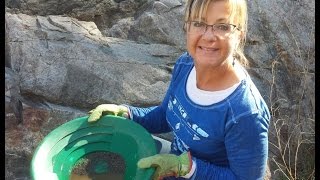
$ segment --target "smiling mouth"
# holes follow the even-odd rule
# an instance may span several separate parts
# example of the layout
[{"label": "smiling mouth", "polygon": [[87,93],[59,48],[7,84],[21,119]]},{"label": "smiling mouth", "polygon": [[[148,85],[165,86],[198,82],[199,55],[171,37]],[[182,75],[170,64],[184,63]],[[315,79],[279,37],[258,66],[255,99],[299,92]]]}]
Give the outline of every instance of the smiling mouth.
[{"label": "smiling mouth", "polygon": [[210,48],[199,46],[200,49],[206,51],[216,51],[220,49],[216,48]]}]

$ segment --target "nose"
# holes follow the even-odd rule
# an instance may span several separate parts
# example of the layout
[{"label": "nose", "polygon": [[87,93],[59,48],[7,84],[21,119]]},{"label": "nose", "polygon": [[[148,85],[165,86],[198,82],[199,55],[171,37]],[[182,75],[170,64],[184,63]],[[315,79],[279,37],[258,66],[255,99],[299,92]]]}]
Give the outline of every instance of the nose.
[{"label": "nose", "polygon": [[202,37],[203,39],[211,41],[216,40],[217,36],[215,33],[215,31],[214,31],[212,26],[208,26],[206,30],[202,35]]}]

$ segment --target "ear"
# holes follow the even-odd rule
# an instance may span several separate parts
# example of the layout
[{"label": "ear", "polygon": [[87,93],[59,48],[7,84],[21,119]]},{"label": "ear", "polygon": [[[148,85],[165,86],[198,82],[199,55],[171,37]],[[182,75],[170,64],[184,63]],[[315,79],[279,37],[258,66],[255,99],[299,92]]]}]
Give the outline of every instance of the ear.
[{"label": "ear", "polygon": [[243,39],[244,41],[245,36],[245,32],[243,31],[238,31],[235,33],[236,47],[240,44]]},{"label": "ear", "polygon": [[187,23],[184,23],[183,26],[183,30],[186,34],[187,30]]},{"label": "ear", "polygon": [[239,36],[241,40],[245,39],[245,32],[243,31],[239,31],[240,35]]}]

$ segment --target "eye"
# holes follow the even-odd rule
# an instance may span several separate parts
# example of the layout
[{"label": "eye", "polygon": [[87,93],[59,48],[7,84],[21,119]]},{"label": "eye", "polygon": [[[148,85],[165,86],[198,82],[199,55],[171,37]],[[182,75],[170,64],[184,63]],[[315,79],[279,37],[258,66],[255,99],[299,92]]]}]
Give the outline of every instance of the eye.
[{"label": "eye", "polygon": [[192,22],[192,25],[195,27],[200,27],[198,28],[202,27],[205,27],[207,25],[205,23],[201,22]]},{"label": "eye", "polygon": [[231,27],[230,29],[230,25],[226,24],[217,24],[216,26],[217,30],[226,31],[230,31]]}]

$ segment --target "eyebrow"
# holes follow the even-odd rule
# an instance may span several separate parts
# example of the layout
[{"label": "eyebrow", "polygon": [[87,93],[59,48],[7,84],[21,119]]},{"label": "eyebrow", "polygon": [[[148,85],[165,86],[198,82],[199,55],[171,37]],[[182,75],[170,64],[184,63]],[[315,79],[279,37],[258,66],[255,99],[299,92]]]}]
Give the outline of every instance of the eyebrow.
[{"label": "eyebrow", "polygon": [[216,22],[220,22],[227,21],[227,19],[225,18],[218,18],[220,19],[216,20]]},{"label": "eyebrow", "polygon": [[[228,20],[225,18],[219,18],[219,19],[215,21],[219,23],[224,22]],[[205,18],[201,17],[201,21],[202,21],[206,22]],[[195,19],[197,19],[196,17]]]}]

